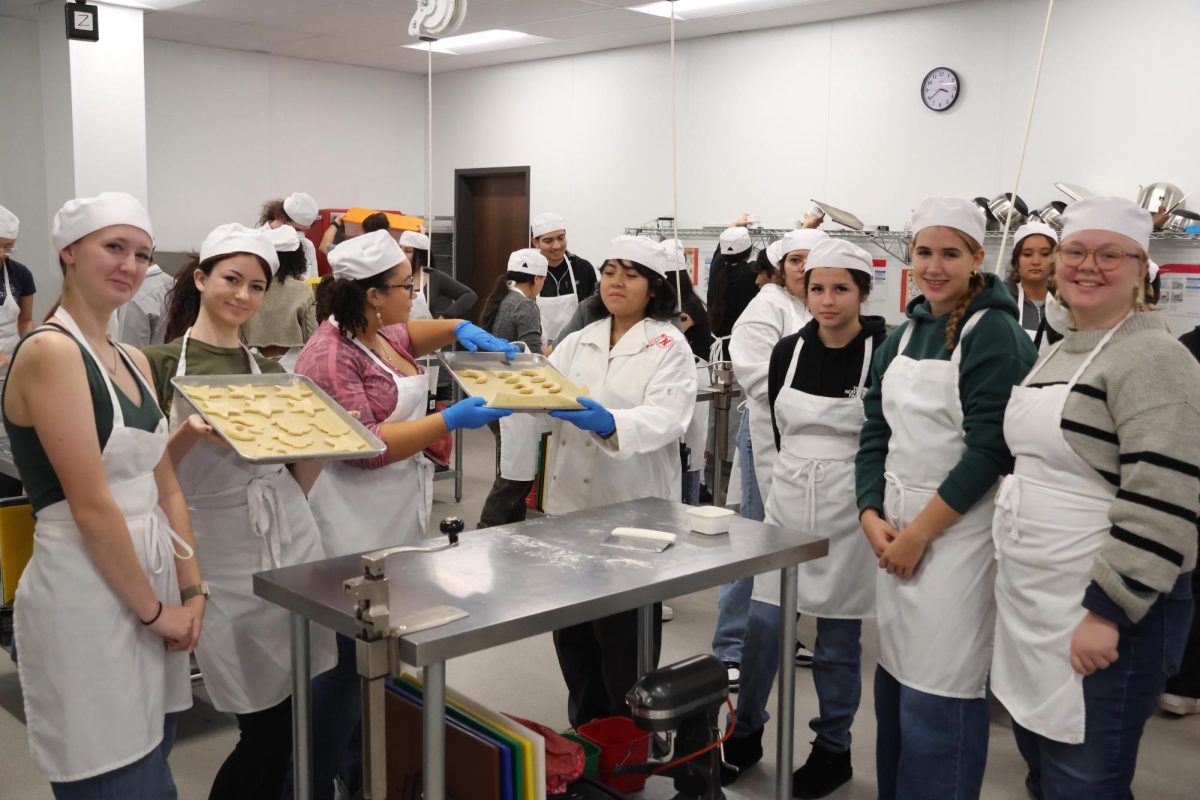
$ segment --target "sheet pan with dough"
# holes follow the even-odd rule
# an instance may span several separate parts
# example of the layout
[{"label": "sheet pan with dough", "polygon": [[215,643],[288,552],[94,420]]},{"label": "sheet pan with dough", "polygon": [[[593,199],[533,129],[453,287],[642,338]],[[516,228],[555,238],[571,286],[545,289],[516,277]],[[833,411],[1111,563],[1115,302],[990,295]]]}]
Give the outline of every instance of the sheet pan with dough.
[{"label": "sheet pan with dough", "polygon": [[385,451],[386,445],[305,376],[291,374],[244,375],[193,375],[173,379],[174,386],[224,440],[246,461],[259,464],[288,463],[311,459],[334,460],[371,458]]},{"label": "sheet pan with dough", "polygon": [[583,408],[574,398],[587,395],[587,387],[579,387],[568,380],[541,355],[524,353],[516,355],[511,363],[500,353],[478,353],[447,352],[437,354],[467,397],[483,397],[489,407],[512,409],[519,412],[531,412]]}]

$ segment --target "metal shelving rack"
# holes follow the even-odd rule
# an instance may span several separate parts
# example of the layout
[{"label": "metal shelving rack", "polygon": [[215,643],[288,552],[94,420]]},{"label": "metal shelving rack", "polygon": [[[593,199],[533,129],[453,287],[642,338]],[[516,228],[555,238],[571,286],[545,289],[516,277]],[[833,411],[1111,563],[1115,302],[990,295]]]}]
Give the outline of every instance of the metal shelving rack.
[{"label": "metal shelving rack", "polygon": [[[832,237],[847,239],[861,245],[870,244],[890,254],[905,264],[910,264],[911,233],[905,231],[853,230],[831,230],[826,232]],[[698,228],[679,228],[678,237],[684,241],[700,239],[717,240],[724,228],[716,226],[707,226]],[[760,248],[785,235],[791,229],[759,228],[748,228],[752,241]],[[663,239],[670,238],[673,232],[671,228],[649,225],[626,227],[625,234]],[[1168,232],[1154,232],[1151,237],[1152,241],[1166,241],[1183,244],[1200,244],[1200,234],[1183,234]],[[1002,238],[1003,231],[987,231],[983,245],[998,245]]]}]

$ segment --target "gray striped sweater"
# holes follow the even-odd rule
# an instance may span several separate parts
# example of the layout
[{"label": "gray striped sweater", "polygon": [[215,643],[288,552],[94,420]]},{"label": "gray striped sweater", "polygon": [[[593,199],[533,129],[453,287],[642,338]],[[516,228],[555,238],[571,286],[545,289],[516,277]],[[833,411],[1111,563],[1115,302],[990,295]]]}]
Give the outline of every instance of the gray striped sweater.
[{"label": "gray striped sweater", "polygon": [[[1200,510],[1200,366],[1188,351],[1170,335],[1160,314],[1145,311],[1127,321],[1081,376],[1066,404],[1061,424],[1067,444],[1117,491],[1109,513],[1111,528],[1092,568],[1092,582],[1083,600],[1086,608],[1119,624],[1137,623],[1162,593],[1169,591],[1180,574],[1195,568],[1197,553],[1197,515]],[[1071,331],[1062,346],[1030,380],[1033,386],[1067,382],[1107,331]]]}]

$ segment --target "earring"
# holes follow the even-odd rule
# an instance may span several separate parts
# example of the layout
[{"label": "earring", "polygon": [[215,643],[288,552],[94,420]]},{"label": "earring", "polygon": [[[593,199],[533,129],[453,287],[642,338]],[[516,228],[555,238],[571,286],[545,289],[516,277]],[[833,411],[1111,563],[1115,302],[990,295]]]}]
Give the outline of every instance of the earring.
[{"label": "earring", "polygon": [[379,324],[382,325],[382,316],[378,306],[375,306],[375,315]]}]

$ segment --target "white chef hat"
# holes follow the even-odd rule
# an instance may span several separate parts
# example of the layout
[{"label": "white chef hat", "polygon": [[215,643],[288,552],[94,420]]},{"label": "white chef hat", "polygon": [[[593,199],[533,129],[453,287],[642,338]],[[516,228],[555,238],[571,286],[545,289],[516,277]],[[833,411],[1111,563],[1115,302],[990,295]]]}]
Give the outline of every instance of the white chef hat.
[{"label": "white chef hat", "polygon": [[378,230],[346,240],[328,253],[328,259],[336,277],[357,280],[366,279],[387,271],[407,261],[397,242],[386,230]]},{"label": "white chef hat", "polygon": [[1148,250],[1150,237],[1153,227],[1152,217],[1148,211],[1132,201],[1118,197],[1109,196],[1084,198],[1069,205],[1063,213],[1062,241],[1066,241],[1073,234],[1087,230],[1102,230],[1121,234],[1133,240],[1144,250]]},{"label": "white chef hat", "polygon": [[1150,259],[1148,263],[1147,281],[1154,282],[1160,271],[1160,267],[1154,260]]},{"label": "white chef hat", "polygon": [[428,251],[430,248],[430,238],[426,235],[415,231],[405,230],[400,234],[399,241],[399,245],[410,247],[414,249]]},{"label": "white chef hat", "polygon": [[1032,235],[1039,235],[1047,237],[1054,245],[1058,240],[1058,234],[1051,226],[1040,220],[1034,219],[1020,226],[1015,232],[1013,236],[1013,243],[1014,249],[1019,248],[1023,240]]},{"label": "white chef hat", "polygon": [[317,219],[319,215],[319,208],[315,199],[309,194],[300,192],[292,194],[285,199],[283,203],[284,210],[290,219],[303,226],[311,226]]},{"label": "white chef hat", "polygon": [[770,243],[766,249],[767,259],[774,267],[779,268],[785,254],[782,249],[785,241],[781,238]]},{"label": "white chef hat", "polygon": [[873,281],[874,275],[873,259],[867,251],[846,240],[827,237],[813,246],[808,255],[805,266],[806,271],[818,268],[840,268],[859,271],[867,274]]},{"label": "white chef hat", "polygon": [[19,224],[19,218],[5,207],[0,206],[0,238],[2,238],[14,240],[18,238]]},{"label": "white chef hat", "polygon": [[217,227],[207,235],[200,248],[199,257],[201,263],[219,257],[239,253],[245,253],[257,256],[268,265],[272,274],[279,268],[279,262],[276,247],[269,235],[258,228],[249,228],[238,223],[229,223]]},{"label": "white chef hat", "polygon": [[536,248],[524,248],[512,252],[509,257],[507,267],[507,272],[514,272],[525,273],[536,276],[546,276],[548,269],[548,261]]},{"label": "white chef hat", "polygon": [[665,248],[659,243],[645,237],[622,235],[612,240],[606,252],[606,260],[628,260],[641,265],[664,277],[668,269],[668,261]]},{"label": "white chef hat", "polygon": [[264,224],[256,229],[264,234],[271,242],[277,252],[296,252],[301,246],[301,234],[293,227],[286,225],[281,225],[274,229],[268,224]]},{"label": "white chef hat", "polygon": [[686,256],[685,248],[682,242],[677,239],[666,239],[661,242],[666,260],[667,264],[667,271],[688,271],[689,267]]},{"label": "white chef hat", "polygon": [[921,230],[930,227],[948,227],[961,231],[979,244],[983,245],[986,228],[986,219],[982,209],[975,202],[953,197],[930,197],[921,201],[913,213],[911,221],[911,231],[914,239]]},{"label": "white chef hat", "polygon": [[720,251],[725,254],[732,254],[741,253],[749,249],[752,244],[750,235],[747,228],[740,226],[726,228],[720,235],[719,242]]},{"label": "white chef hat", "polygon": [[829,238],[826,232],[816,229],[797,229],[789,232],[780,240],[780,261],[784,260],[789,253],[799,250],[810,250],[819,242]]},{"label": "white chef hat", "polygon": [[552,232],[560,230],[565,230],[565,220],[561,215],[550,212],[544,212],[533,218],[531,225],[532,238],[538,238]]},{"label": "white chef hat", "polygon": [[93,197],[71,199],[55,214],[51,235],[53,246],[58,251],[94,232],[115,225],[128,225],[142,229],[153,239],[153,230],[149,215],[141,201],[129,194],[122,192],[105,192]]}]

